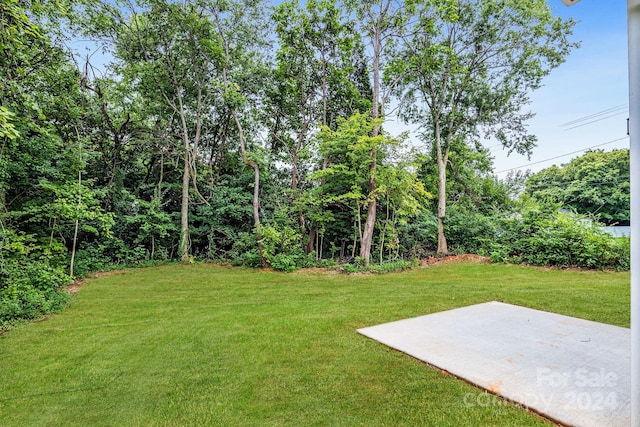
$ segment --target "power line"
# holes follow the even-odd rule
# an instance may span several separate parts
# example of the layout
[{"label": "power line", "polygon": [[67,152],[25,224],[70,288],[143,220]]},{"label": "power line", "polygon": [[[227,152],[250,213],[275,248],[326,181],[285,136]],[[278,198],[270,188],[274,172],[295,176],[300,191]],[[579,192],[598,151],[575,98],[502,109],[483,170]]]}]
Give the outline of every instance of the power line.
[{"label": "power line", "polygon": [[623,176],[625,177],[609,180],[611,181],[590,181],[586,180],[576,179],[569,181],[564,181],[560,180],[560,182],[551,179],[547,179],[535,181],[535,190],[543,190],[551,188],[556,188],[561,185],[564,186],[570,186],[574,184],[582,184],[594,186],[599,185],[613,185],[623,183],[628,183],[630,179],[629,173]]},{"label": "power line", "polygon": [[627,113],[626,109],[625,111],[623,111],[606,116],[595,119],[591,121],[585,122],[571,127],[564,129],[566,131],[574,129],[591,124],[597,122],[604,120]]},{"label": "power line", "polygon": [[582,117],[565,123],[561,125],[563,127],[570,126],[581,122],[588,121],[599,116],[606,115],[616,112],[617,114],[621,114],[623,111],[627,109],[627,104],[621,104],[589,115],[587,115]]},{"label": "power line", "polygon": [[621,138],[620,138],[596,145],[572,152],[542,160],[524,165],[504,170],[496,172],[494,174],[499,174],[516,170],[524,168],[549,161],[575,154],[579,153],[595,148],[610,144],[627,139],[629,138],[626,136]]}]

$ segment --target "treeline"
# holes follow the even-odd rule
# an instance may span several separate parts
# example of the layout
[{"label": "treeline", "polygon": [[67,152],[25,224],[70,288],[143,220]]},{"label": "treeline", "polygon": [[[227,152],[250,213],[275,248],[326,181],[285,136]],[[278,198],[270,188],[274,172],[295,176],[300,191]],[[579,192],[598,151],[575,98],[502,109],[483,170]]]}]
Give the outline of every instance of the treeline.
[{"label": "treeline", "polygon": [[[531,198],[516,199],[526,175],[500,182],[492,174],[489,152],[479,143],[483,137],[493,137],[509,150],[528,154],[535,145],[535,137],[526,133],[528,95],[576,44],[568,41],[573,23],[553,17],[545,0],[318,1],[269,3],[252,0],[112,0],[0,0],[0,323],[32,317],[64,305],[68,297],[57,290],[72,278],[111,267],[165,261],[220,261],[285,270],[346,260],[363,266],[389,261],[406,262],[435,253],[478,252],[500,259],[533,262],[514,243],[538,232],[523,226],[523,217],[537,224],[554,219],[560,198],[543,207]],[[589,266],[620,268],[613,248],[598,246],[599,258]],[[390,114],[418,130],[415,135],[394,134]],[[556,264],[575,264],[578,255]]]}]

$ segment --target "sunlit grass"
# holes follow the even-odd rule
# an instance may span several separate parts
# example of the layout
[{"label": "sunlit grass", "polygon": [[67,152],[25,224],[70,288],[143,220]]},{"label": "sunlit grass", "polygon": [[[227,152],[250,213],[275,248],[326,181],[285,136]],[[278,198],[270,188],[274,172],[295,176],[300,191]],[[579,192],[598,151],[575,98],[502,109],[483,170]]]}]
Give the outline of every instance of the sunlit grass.
[{"label": "sunlit grass", "polygon": [[622,326],[629,326],[629,273],[544,270],[518,266],[469,263],[439,265],[401,273],[384,275],[346,275],[316,272],[281,273],[202,265],[161,267],[121,272],[89,280],[65,312],[0,335],[0,424],[7,426],[170,425],[368,425],[499,426],[544,425],[548,422],[521,409],[506,404],[472,405],[468,402],[488,402],[468,395],[483,393],[465,383],[356,333],[358,328],[492,300],[497,300]]}]

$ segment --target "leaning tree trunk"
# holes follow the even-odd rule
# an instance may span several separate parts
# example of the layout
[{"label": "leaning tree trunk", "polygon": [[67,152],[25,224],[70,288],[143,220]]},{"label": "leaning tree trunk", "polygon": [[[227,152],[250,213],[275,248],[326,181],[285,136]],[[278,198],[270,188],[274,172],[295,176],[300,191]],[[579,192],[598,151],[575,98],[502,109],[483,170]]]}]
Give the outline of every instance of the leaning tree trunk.
[{"label": "leaning tree trunk", "polygon": [[253,208],[254,227],[256,231],[257,246],[258,248],[262,266],[267,268],[268,264],[264,252],[264,247],[262,241],[259,208],[259,194],[260,174],[259,165],[254,161],[250,161],[246,153],[246,145],[242,126],[235,110],[231,108],[232,115],[237,126],[240,142],[240,149],[243,162],[254,170],[254,179]]}]

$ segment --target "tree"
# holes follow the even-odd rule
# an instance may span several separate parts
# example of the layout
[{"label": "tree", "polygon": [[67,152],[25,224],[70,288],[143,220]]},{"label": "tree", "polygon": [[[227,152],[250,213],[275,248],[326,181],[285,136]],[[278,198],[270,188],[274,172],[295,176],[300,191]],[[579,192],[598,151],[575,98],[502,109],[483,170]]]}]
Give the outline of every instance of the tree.
[{"label": "tree", "polygon": [[[372,0],[360,1],[350,0],[346,2],[347,8],[354,12],[360,24],[360,30],[369,42],[371,50],[371,58],[370,62],[373,86],[371,97],[372,102],[371,115],[375,122],[378,118],[384,118],[385,112],[385,102],[395,86],[395,82],[391,81],[384,88],[383,73],[389,52],[393,47],[402,28],[408,20],[413,6],[413,1],[399,2],[391,0]],[[365,263],[369,262],[372,246],[375,227],[377,208],[377,201],[375,197],[371,197],[367,202],[366,210],[367,214],[360,249],[360,256]],[[374,148],[370,153],[368,193],[372,195],[376,193],[376,189],[378,184],[376,180],[377,154]],[[372,136],[376,137],[381,130],[382,121],[372,129]]]},{"label": "tree", "polygon": [[[386,168],[384,161],[390,147],[399,143],[399,141],[380,131],[374,136],[374,129],[379,128],[381,124],[381,119],[373,119],[367,114],[356,113],[349,118],[339,121],[335,131],[323,126],[318,137],[320,141],[319,149],[322,155],[329,159],[327,167],[312,174],[312,178],[322,182],[313,192],[317,203],[324,208],[331,206],[344,206],[351,210],[355,234],[352,250],[354,254],[358,243],[362,246],[367,225],[362,222],[363,209],[370,204],[372,200],[376,202],[386,194],[386,189],[377,187],[371,192],[370,182],[379,180],[383,175],[392,175]],[[377,168],[371,168],[371,152],[377,153]],[[362,258],[363,262],[368,263],[370,259]],[[328,220],[333,216],[322,215]]]},{"label": "tree", "polygon": [[[371,92],[362,65],[363,47],[358,34],[354,32],[352,23],[344,15],[344,11],[333,0],[314,0],[306,2],[304,8],[297,5],[297,1],[282,2],[277,8],[273,18],[278,39],[278,49],[276,53],[277,68],[270,103],[273,110],[271,129],[272,149],[284,154],[283,161],[291,164],[290,199],[298,214],[298,223],[302,233],[306,235],[306,222],[303,204],[300,199],[305,181],[304,159],[310,159],[310,143],[320,124],[335,129],[338,117],[348,117],[355,111],[367,111],[371,105],[366,98]],[[319,224],[311,219],[307,248],[310,253],[315,247]],[[326,167],[326,159],[322,159],[322,167]]]},{"label": "tree", "polygon": [[[378,249],[379,253],[379,263],[383,262],[385,248],[387,251],[389,260],[400,258],[401,245],[399,234],[400,227],[406,226],[411,219],[415,219],[428,203],[432,196],[425,188],[422,182],[417,180],[414,163],[399,156],[395,162],[384,165],[380,173],[380,180],[381,184],[378,188],[381,204],[384,208],[385,216],[380,229]],[[395,144],[388,148],[395,148],[399,145]]]},{"label": "tree", "polygon": [[629,224],[630,218],[629,149],[621,149],[607,152],[601,150],[589,151],[585,154],[560,167],[553,166],[530,176],[526,183],[526,193],[540,202],[551,202],[560,204],[565,208],[574,210],[580,214],[597,216],[606,224]]},{"label": "tree", "polygon": [[536,137],[527,133],[526,122],[533,114],[522,110],[529,102],[529,93],[541,85],[543,77],[560,64],[575,45],[567,40],[574,22],[553,17],[546,0],[430,0],[419,3],[416,24],[405,36],[402,52],[395,58],[392,76],[399,76],[403,83],[404,119],[422,127],[424,140],[434,148],[438,170],[438,253],[445,255],[448,251],[445,233],[447,167],[450,153],[457,145],[473,143],[482,135],[496,137],[511,152],[530,153],[536,142]]},{"label": "tree", "polygon": [[106,2],[91,14],[96,25],[93,31],[111,38],[115,45],[114,55],[120,62],[118,70],[134,92],[139,93],[152,109],[151,113],[166,119],[175,115],[180,143],[180,150],[182,158],[182,178],[179,251],[182,261],[189,260],[189,211],[191,190],[203,200],[197,185],[197,160],[206,117],[210,117],[213,104],[212,97],[217,93],[211,89],[219,79],[220,66],[223,56],[220,40],[201,2],[189,1],[179,4],[164,0],[140,0],[136,2],[116,2],[117,8]]},{"label": "tree", "polygon": [[[514,201],[517,197],[507,183],[499,181],[493,174],[491,159],[488,150],[481,146],[461,144],[450,148],[448,159],[446,186],[447,204],[455,204],[459,208],[469,211],[479,212],[484,215],[489,215],[497,210],[505,212],[511,209]],[[420,161],[419,177],[429,192],[434,194],[438,193],[439,174],[435,147],[433,145],[431,155],[423,155]],[[433,212],[437,210],[438,199],[433,199]]]},{"label": "tree", "polygon": [[219,38],[221,42],[221,88],[225,106],[230,113],[237,130],[237,135],[240,145],[240,153],[244,164],[251,167],[254,172],[253,197],[252,201],[254,225],[258,249],[262,266],[267,267],[268,263],[266,258],[262,236],[260,216],[260,165],[257,159],[249,155],[247,150],[248,140],[239,112],[247,109],[248,98],[256,101],[255,96],[261,93],[263,80],[259,78],[265,74],[265,69],[259,49],[264,43],[262,36],[263,24],[259,2],[240,0],[236,2],[217,2],[209,8]]}]

